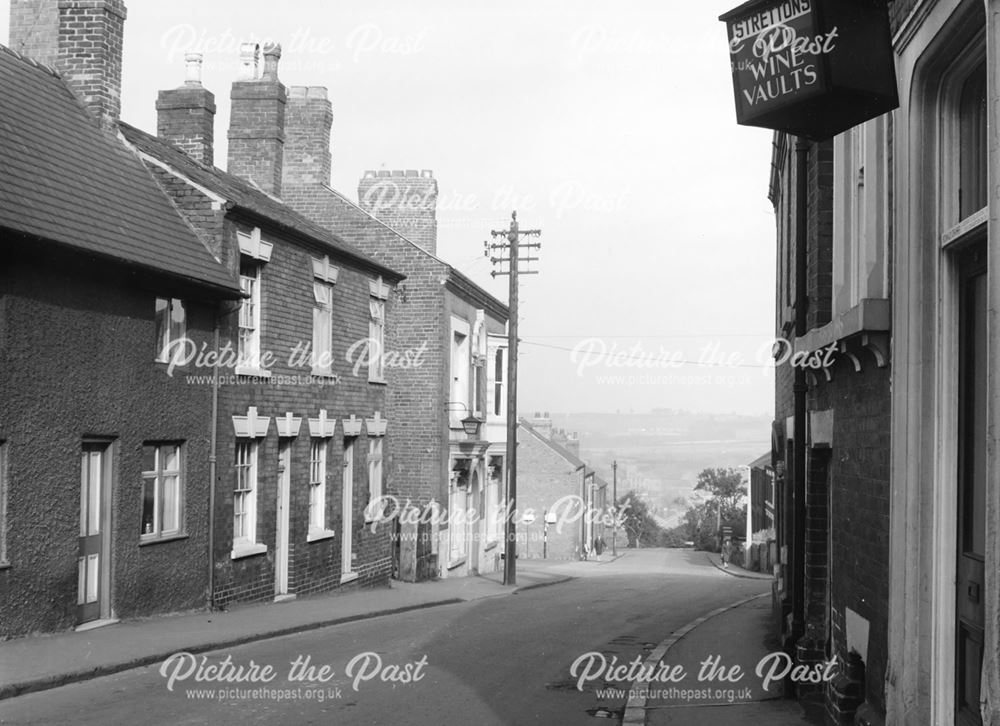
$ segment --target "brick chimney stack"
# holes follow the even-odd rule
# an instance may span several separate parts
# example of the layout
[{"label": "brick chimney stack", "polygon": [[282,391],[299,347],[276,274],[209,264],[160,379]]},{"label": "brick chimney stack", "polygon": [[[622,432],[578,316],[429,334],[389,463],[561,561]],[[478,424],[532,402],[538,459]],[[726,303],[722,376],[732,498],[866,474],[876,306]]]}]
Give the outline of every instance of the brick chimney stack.
[{"label": "brick chimney stack", "polygon": [[202,86],[201,77],[203,57],[198,53],[189,53],[185,56],[186,66],[186,79],[184,85],[176,89],[160,91],[156,103],[158,117],[157,132],[159,137],[173,144],[197,161],[209,166],[214,165],[214,121],[216,107],[214,95]]},{"label": "brick chimney stack", "polygon": [[113,129],[120,117],[123,35],[127,11],[123,0],[11,0],[10,25],[10,46],[19,52],[58,69],[71,88],[107,129]]},{"label": "brick chimney stack", "polygon": [[408,170],[404,171],[366,171],[359,183],[358,194],[359,206],[407,238],[432,254],[436,254],[437,223],[436,212],[438,186],[431,170]]},{"label": "brick chimney stack", "polygon": [[241,79],[233,83],[231,95],[231,119],[229,133],[228,171],[256,184],[263,190],[280,197],[285,135],[286,90],[278,78],[278,62],[281,56],[281,45],[270,44],[263,47],[264,62],[263,73],[259,67],[260,48],[254,44],[244,44],[241,49]]},{"label": "brick chimney stack", "polygon": [[289,88],[286,109],[286,134],[284,150],[283,187],[287,196],[293,197],[303,187],[311,187],[317,185],[329,185],[332,165],[330,143],[333,118],[332,107],[326,87],[312,87],[294,86]]}]

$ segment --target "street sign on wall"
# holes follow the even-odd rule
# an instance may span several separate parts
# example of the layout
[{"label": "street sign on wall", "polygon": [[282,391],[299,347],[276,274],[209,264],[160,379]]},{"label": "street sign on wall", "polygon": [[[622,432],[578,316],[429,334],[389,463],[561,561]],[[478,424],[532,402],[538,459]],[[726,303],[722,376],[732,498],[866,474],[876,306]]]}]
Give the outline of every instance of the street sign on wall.
[{"label": "street sign on wall", "polygon": [[770,128],[818,140],[825,139],[898,107],[894,62],[886,0],[752,0],[719,17],[727,26],[738,124]]}]

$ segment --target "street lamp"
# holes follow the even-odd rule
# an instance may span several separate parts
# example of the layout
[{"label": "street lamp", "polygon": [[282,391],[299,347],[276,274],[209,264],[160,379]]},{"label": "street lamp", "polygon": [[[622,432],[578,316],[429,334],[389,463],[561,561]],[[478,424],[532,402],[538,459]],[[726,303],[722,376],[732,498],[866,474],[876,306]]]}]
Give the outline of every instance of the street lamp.
[{"label": "street lamp", "polygon": [[478,437],[480,427],[483,421],[471,413],[470,415],[461,420],[465,433],[472,439],[477,439]]}]

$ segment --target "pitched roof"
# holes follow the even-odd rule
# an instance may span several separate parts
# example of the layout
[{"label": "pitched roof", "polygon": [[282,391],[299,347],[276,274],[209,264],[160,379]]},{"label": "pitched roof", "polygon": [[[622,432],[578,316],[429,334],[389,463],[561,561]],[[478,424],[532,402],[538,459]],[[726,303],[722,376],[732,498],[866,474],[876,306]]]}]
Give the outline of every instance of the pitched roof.
[{"label": "pitched roof", "polygon": [[574,466],[578,468],[586,465],[584,461],[564,447],[554,442],[540,432],[523,418],[518,421],[520,426],[532,434],[556,453]]},{"label": "pitched roof", "polygon": [[769,451],[752,462],[748,466],[750,469],[770,467],[772,462],[772,453]]},{"label": "pitched roof", "polygon": [[216,168],[198,162],[171,144],[121,121],[119,127],[126,140],[140,152],[164,163],[173,170],[224,198],[236,208],[268,221],[278,227],[298,236],[307,238],[344,259],[351,259],[357,264],[395,281],[403,279],[404,275],[367,256],[334,234],[243,179]]},{"label": "pitched roof", "polygon": [[107,135],[56,73],[0,45],[0,178],[0,228],[59,243],[68,247],[216,289],[230,296],[239,296],[237,280],[209,252],[139,159],[117,140]]},{"label": "pitched roof", "polygon": [[362,234],[370,230],[373,226],[410,246],[419,254],[435,261],[443,266],[452,289],[461,296],[482,306],[503,321],[509,320],[509,309],[507,305],[488,292],[454,267],[412,240],[352,200],[346,195],[328,185],[322,186],[330,195],[330,199],[338,202],[339,212],[343,215],[349,215],[353,218],[338,220],[343,228]]}]

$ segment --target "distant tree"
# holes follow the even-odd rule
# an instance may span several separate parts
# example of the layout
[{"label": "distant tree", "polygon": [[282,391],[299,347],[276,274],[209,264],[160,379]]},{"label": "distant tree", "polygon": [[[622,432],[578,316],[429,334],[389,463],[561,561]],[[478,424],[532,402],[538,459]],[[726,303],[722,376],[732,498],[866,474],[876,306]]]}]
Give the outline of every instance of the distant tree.
[{"label": "distant tree", "polygon": [[729,526],[735,534],[745,531],[746,521],[745,499],[747,495],[747,486],[739,469],[708,468],[699,473],[695,490],[705,492],[709,498],[700,505],[688,510],[688,516],[702,521],[702,529],[710,529],[713,536],[717,533],[717,526]]},{"label": "distant tree", "polygon": [[660,546],[662,529],[654,519],[648,503],[632,490],[619,499],[617,504],[622,517],[629,548]]}]

